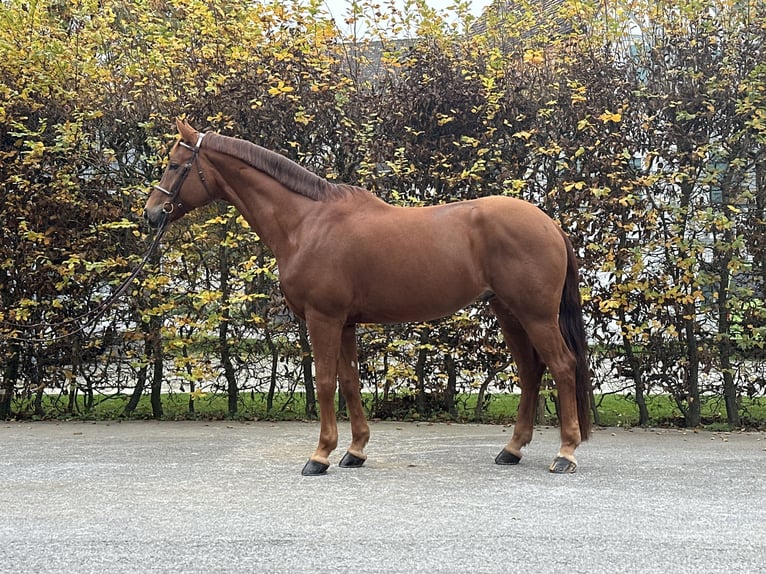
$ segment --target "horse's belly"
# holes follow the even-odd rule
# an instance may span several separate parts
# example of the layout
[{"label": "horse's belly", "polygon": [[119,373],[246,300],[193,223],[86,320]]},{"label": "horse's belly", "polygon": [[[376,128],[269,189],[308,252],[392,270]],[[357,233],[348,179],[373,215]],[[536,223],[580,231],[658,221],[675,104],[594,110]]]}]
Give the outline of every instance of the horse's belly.
[{"label": "horse's belly", "polygon": [[486,286],[468,269],[454,269],[446,273],[435,273],[427,265],[425,269],[413,270],[409,274],[400,269],[377,277],[373,280],[361,285],[355,294],[354,308],[349,316],[356,322],[375,322],[384,323],[417,322],[436,319],[449,315],[473,302],[486,291]]},{"label": "horse's belly", "polygon": [[350,314],[348,318],[348,323],[365,323],[394,324],[414,322],[424,322],[439,319],[450,315],[473,302],[476,299],[472,299],[459,304],[449,306],[445,305],[438,305],[414,307],[405,308],[400,306],[377,309],[370,309]]}]

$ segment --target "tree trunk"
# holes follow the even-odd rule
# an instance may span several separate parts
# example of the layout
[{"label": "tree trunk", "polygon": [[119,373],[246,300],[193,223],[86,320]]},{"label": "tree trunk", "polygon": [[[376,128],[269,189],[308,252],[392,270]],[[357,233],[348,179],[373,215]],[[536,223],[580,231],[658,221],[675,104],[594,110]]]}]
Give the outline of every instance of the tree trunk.
[{"label": "tree trunk", "polygon": [[138,371],[136,383],[130,398],[124,409],[124,414],[127,415],[134,413],[138,406],[142,395],[146,387],[148,378],[148,367],[151,361],[153,354],[153,330],[150,322],[144,322],[139,320],[143,334],[144,345],[143,356],[145,362]]},{"label": "tree trunk", "polygon": [[36,416],[42,418],[46,415],[43,407],[42,402],[44,395],[44,385],[39,385],[35,393],[34,406],[34,411]]},{"label": "tree trunk", "polygon": [[426,415],[426,381],[425,368],[428,355],[427,345],[430,339],[431,330],[429,326],[423,326],[420,335],[420,346],[415,371],[417,383],[416,410],[420,415]]},{"label": "tree trunk", "polygon": [[538,396],[536,413],[535,418],[535,424],[540,425],[547,424],[547,393],[541,392],[539,396]]},{"label": "tree trunk", "polygon": [[[763,222],[766,221],[766,165],[760,162],[756,162],[755,167],[755,202],[756,206],[755,213],[753,218],[756,223],[754,227],[762,229]],[[749,250],[753,255],[753,268],[756,273],[760,273],[760,281],[762,293],[766,288],[766,241],[764,241],[762,233],[760,241],[756,238],[760,235],[756,233]]]},{"label": "tree trunk", "polygon": [[188,359],[189,357],[188,346],[184,344],[181,351],[185,360],[184,362],[186,371],[189,378],[189,389],[190,393],[187,412],[192,416],[195,412],[195,397],[194,393],[196,386],[192,377],[193,371],[192,367]]},{"label": "tree trunk", "polygon": [[[646,402],[645,391],[645,386],[640,361],[633,350],[631,342],[625,337],[623,337],[623,348],[631,373],[634,384],[635,400],[639,410],[639,426],[648,426],[649,422],[649,414]],[[625,320],[623,311],[622,313],[623,321]]]},{"label": "tree trunk", "polygon": [[699,427],[701,423],[701,411],[699,381],[699,364],[700,360],[699,356],[698,341],[695,332],[695,322],[694,318],[695,308],[693,303],[684,306],[684,311],[687,317],[692,317],[684,320],[688,366],[686,375],[687,407],[685,413],[685,423],[687,427],[692,428]]},{"label": "tree trunk", "polygon": [[228,310],[223,312],[219,325],[219,353],[227,384],[228,406],[228,412],[229,416],[236,416],[238,409],[238,401],[239,393],[235,370],[231,358],[231,350],[228,335],[228,327],[229,323]]},{"label": "tree trunk", "polygon": [[[42,418],[44,415],[44,410],[42,406],[42,400],[44,388],[44,375],[45,377],[44,367],[41,360],[39,358],[30,372],[33,373],[34,378],[32,382],[32,388],[35,389],[35,398],[33,403],[35,416]],[[70,394],[69,413],[73,413],[72,404],[72,398]]]},{"label": "tree trunk", "polygon": [[638,422],[639,426],[649,426],[649,413],[647,403],[646,404],[645,386],[641,372],[639,371],[634,377],[634,382],[636,394],[636,403],[639,409],[639,420]]},{"label": "tree trunk", "polygon": [[591,386],[589,393],[590,409],[593,419],[593,425],[597,426],[601,426],[601,420],[600,413],[597,407],[597,405],[594,388]]},{"label": "tree trunk", "polygon": [[476,405],[475,407],[473,419],[476,421],[481,421],[484,405],[486,392],[489,386],[499,371],[491,368],[480,387],[478,392]]},{"label": "tree trunk", "polygon": [[384,350],[383,357],[383,374],[384,384],[382,400],[382,404],[386,404],[389,400],[391,387],[391,381],[389,377],[389,354],[387,350]]},{"label": "tree trunk", "polygon": [[163,362],[162,342],[161,338],[160,327],[161,318],[157,317],[152,317],[151,321],[152,325],[152,331],[151,335],[153,356],[153,376],[151,386],[151,395],[150,399],[153,418],[158,419],[162,418],[163,412],[161,397],[164,367]]},{"label": "tree trunk", "polygon": [[222,244],[219,248],[219,268],[221,299],[221,311],[219,325],[219,355],[224,372],[224,376],[227,382],[228,408],[229,417],[236,416],[238,409],[238,387],[235,370],[231,358],[231,349],[228,334],[230,315],[230,288],[229,279],[230,269],[228,248]]},{"label": "tree trunk", "polygon": [[547,400],[550,397],[554,404],[554,408],[557,414],[558,412],[558,405],[557,398],[554,392],[553,393],[554,387],[553,382],[550,376],[544,376],[541,382],[536,414],[536,419],[535,424],[542,425],[548,424],[548,417]]},{"label": "tree trunk", "polygon": [[[161,398],[163,371],[163,360],[161,335],[162,317],[152,313],[148,321],[141,320],[139,312],[138,321],[141,326],[144,339],[144,356],[146,362],[139,371],[137,383],[129,401],[124,410],[125,415],[135,412],[147,383],[149,366],[152,363],[152,379],[150,383],[150,401],[152,409],[152,416],[156,419],[163,417],[163,410]],[[160,257],[159,253],[155,253],[150,260],[155,269],[158,268]],[[151,297],[148,296],[137,301],[138,306],[142,304],[147,306],[151,304]]]},{"label": "tree trunk", "polygon": [[[733,352],[730,336],[730,321],[728,304],[730,272],[729,274],[730,251],[721,258],[719,263],[720,275],[720,283],[718,287],[718,315],[719,359],[724,381],[723,392],[728,424],[734,427],[739,427],[741,423],[739,413],[737,395],[737,390],[733,375],[733,368],[731,359]],[[724,244],[728,246],[732,240],[731,233],[727,232],[724,239]]]},{"label": "tree trunk", "polygon": [[[148,373],[148,363],[145,363],[139,370],[134,388],[129,400],[125,407],[123,414],[128,415],[134,413],[140,401],[140,399],[146,386],[146,382]],[[145,350],[147,362],[149,358],[148,351]],[[145,347],[149,345],[148,340],[145,344]]]},{"label": "tree trunk", "polygon": [[445,362],[445,370],[447,374],[447,383],[445,391],[443,406],[444,410],[455,420],[457,416],[456,398],[457,392],[457,366],[454,358],[450,353],[446,353],[444,358]]},{"label": "tree trunk", "polygon": [[82,345],[83,341],[80,337],[76,337],[73,342],[71,355],[72,371],[72,384],[77,387],[77,377],[80,376],[84,379],[85,383],[83,391],[84,392],[83,409],[85,413],[90,413],[93,409],[95,401],[93,382],[90,377],[86,377],[83,367],[83,358]]},{"label": "tree trunk", "polygon": [[3,371],[3,376],[2,385],[0,385],[0,420],[8,419],[12,418],[12,399],[14,390],[18,376],[19,364],[19,355],[17,346],[10,344],[10,352],[6,359]]},{"label": "tree trunk", "polygon": [[271,336],[270,330],[267,326],[264,330],[265,341],[271,355],[271,363],[269,387],[267,397],[266,412],[270,413],[273,408],[274,399],[276,391],[278,370],[278,350]]},{"label": "tree trunk", "polygon": [[299,322],[299,337],[302,354],[302,358],[301,362],[306,399],[305,412],[307,418],[316,418],[317,414],[316,407],[315,389],[313,378],[313,358],[306,325],[304,322]]},{"label": "tree trunk", "polygon": [[77,386],[73,380],[67,382],[68,387],[68,401],[66,411],[69,414],[75,414],[77,409],[77,399],[79,390]]},{"label": "tree trunk", "polygon": [[737,387],[733,375],[733,369],[730,356],[731,350],[731,345],[729,341],[722,343],[720,359],[724,382],[723,392],[727,415],[727,420],[728,424],[735,428],[741,426],[741,421],[739,413],[739,405]]}]

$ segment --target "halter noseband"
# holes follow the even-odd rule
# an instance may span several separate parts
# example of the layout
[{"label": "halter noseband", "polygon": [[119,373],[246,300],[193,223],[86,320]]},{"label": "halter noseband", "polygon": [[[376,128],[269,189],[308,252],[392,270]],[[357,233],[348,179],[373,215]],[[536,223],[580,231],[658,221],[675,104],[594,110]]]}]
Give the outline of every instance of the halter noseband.
[{"label": "halter noseband", "polygon": [[[193,147],[183,141],[179,141],[179,145],[191,151],[193,156],[183,165],[181,173],[174,183],[170,191],[158,185],[152,186],[157,190],[168,196],[168,200],[163,204],[163,212],[168,215],[176,209],[182,212],[187,211],[180,201],[176,202],[177,198],[193,164],[198,158],[199,153],[202,141],[205,134],[199,132],[197,142]],[[212,199],[206,180],[198,163],[197,171],[204,188],[209,197]]]}]

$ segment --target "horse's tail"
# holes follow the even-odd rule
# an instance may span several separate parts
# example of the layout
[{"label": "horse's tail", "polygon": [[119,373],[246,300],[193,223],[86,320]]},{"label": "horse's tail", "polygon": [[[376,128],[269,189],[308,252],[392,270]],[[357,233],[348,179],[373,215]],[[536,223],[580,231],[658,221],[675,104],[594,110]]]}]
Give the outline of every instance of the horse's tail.
[{"label": "horse's tail", "polygon": [[567,251],[567,271],[559,311],[559,326],[567,345],[576,357],[576,400],[581,439],[587,441],[591,432],[591,420],[590,413],[591,389],[587,342],[582,310],[582,303],[579,288],[579,273],[578,264],[571,241],[566,234],[562,231]]}]

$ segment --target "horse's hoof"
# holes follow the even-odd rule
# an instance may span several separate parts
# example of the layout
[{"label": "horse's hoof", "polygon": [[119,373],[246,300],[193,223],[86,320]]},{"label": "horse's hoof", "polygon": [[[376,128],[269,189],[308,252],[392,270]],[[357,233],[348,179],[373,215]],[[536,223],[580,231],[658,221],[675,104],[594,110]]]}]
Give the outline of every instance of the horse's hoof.
[{"label": "horse's hoof", "polygon": [[566,458],[562,456],[557,456],[549,468],[550,473],[563,474],[571,474],[576,472],[577,463]]},{"label": "horse's hoof", "polygon": [[510,452],[504,449],[495,457],[495,463],[499,465],[518,465],[522,458]]},{"label": "horse's hoof", "polygon": [[303,468],[302,473],[303,476],[315,476],[322,475],[326,474],[330,465],[323,463],[310,459]]},{"label": "horse's hoof", "polygon": [[363,466],[365,459],[357,456],[347,451],[339,463],[339,466],[345,468],[357,468]]}]

